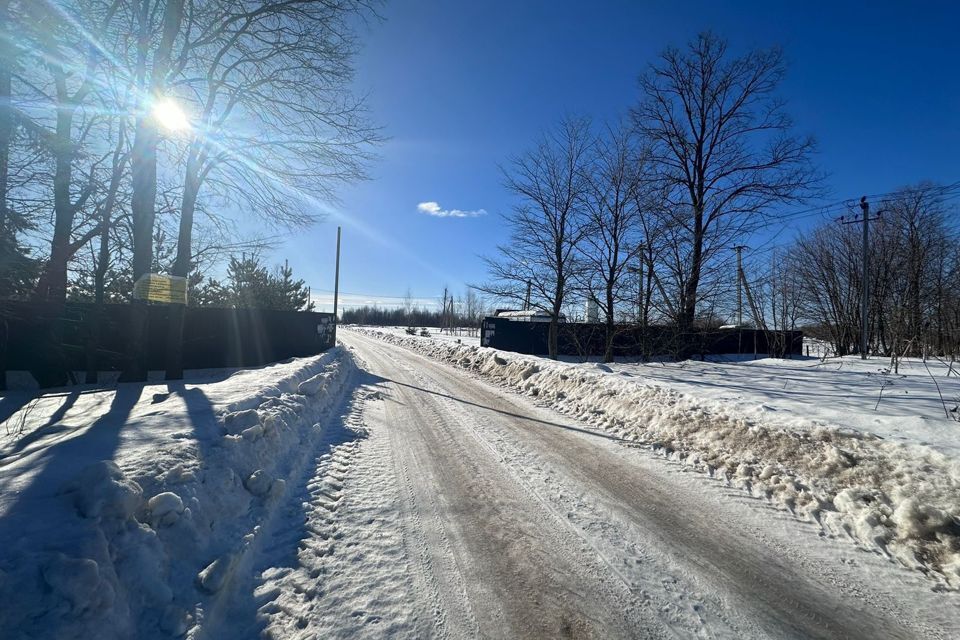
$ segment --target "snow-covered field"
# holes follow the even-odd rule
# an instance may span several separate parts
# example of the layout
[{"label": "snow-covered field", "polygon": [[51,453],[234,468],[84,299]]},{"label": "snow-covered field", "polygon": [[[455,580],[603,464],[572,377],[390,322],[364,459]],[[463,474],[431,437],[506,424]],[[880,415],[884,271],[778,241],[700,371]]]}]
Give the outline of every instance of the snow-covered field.
[{"label": "snow-covered field", "polygon": [[281,510],[288,484],[314,472],[315,453],[330,415],[342,406],[355,366],[348,352],[338,348],[321,355],[238,372],[223,372],[219,380],[210,374],[178,384],[122,384],[111,390],[73,389],[37,396],[15,391],[0,398],[0,416],[9,416],[0,427],[0,620],[2,637],[112,638],[190,636],[224,626],[240,581],[249,581],[251,557],[262,554],[263,539]]},{"label": "snow-covered field", "polygon": [[[803,357],[789,360],[730,356],[713,358],[706,361],[662,361],[645,363],[627,359],[609,364],[600,364],[595,357],[584,363],[582,358],[564,357],[560,359],[587,371],[641,378],[643,382],[657,384],[703,401],[720,403],[765,424],[794,429],[809,429],[817,426],[838,427],[904,443],[930,446],[953,457],[960,456],[960,365],[936,360],[903,359],[896,373],[891,370],[889,359],[874,357],[862,361],[858,356],[834,358]],[[415,339],[476,346],[480,345],[479,336],[451,335],[430,328],[430,338],[415,335]],[[374,327],[379,333],[410,339],[401,327]]]},{"label": "snow-covered field", "polygon": [[[468,335],[465,329],[458,334],[454,328],[453,333],[443,332],[439,329],[431,327],[426,328],[430,335],[427,337],[420,336],[419,332],[422,328],[417,326],[418,335],[412,337],[420,339],[437,341],[474,346],[480,346],[479,330],[475,335]],[[407,338],[411,337],[406,332],[405,327],[370,327],[356,326],[352,327],[348,325],[347,328],[374,328],[378,331],[391,335]]]},{"label": "snow-covered field", "polygon": [[902,361],[897,375],[891,371],[889,360],[878,358],[863,360],[856,356],[821,360],[817,358],[701,361],[650,363],[617,363],[609,365],[582,365],[588,370],[609,367],[611,373],[636,377],[708,401],[731,406],[760,422],[785,428],[808,429],[816,426],[839,427],[907,444],[927,445],[955,457],[960,456],[960,417],[955,409],[960,399],[960,365],[950,369],[949,364],[933,360],[926,363],[915,359]]},{"label": "snow-covered field", "polygon": [[949,411],[960,392],[959,379],[944,367],[912,361],[902,365],[898,376],[882,372],[887,363],[879,360],[774,360],[607,365],[562,363],[442,340],[407,336],[395,331],[358,330],[474,372],[527,395],[548,406],[617,435],[649,445],[661,453],[785,507],[798,516],[816,521],[826,533],[849,535],[860,544],[928,574],[940,587],[960,587],[960,424],[944,414],[941,393]]}]

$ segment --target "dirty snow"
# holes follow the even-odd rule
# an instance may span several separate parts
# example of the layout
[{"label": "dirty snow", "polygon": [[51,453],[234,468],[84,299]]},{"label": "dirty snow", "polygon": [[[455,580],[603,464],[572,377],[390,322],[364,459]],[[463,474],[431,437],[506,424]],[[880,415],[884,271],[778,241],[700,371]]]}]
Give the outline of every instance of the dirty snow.
[{"label": "dirty snow", "polygon": [[[690,363],[667,365],[608,365],[555,363],[546,359],[369,329],[356,330],[406,347],[473,372],[532,397],[543,404],[621,437],[651,446],[660,453],[783,506],[800,517],[816,521],[827,532],[843,532],[905,566],[921,570],[943,588],[960,588],[960,462],[956,436],[941,436],[936,447],[922,425],[945,432],[960,431],[953,420],[931,416],[931,394],[914,391],[921,408],[912,410],[906,398],[891,399],[892,415],[883,414],[876,431],[867,430],[868,422],[849,405],[830,409],[831,395],[843,397],[845,385],[864,394],[874,378],[845,360],[833,363],[834,368],[814,367],[818,361],[735,363]],[[919,374],[911,380],[908,367],[894,384],[923,388]],[[841,366],[853,371],[852,382],[835,370]],[[748,382],[758,378],[750,373],[766,371],[766,381]],[[928,419],[910,423],[915,410]],[[788,391],[771,393],[776,381]],[[790,387],[803,391],[799,397],[789,395]],[[808,406],[813,420],[801,412]]]},{"label": "dirty snow", "polygon": [[[952,456],[960,456],[960,416],[955,409],[960,399],[960,366],[933,360],[906,359],[900,365],[898,373],[891,371],[889,359],[874,357],[862,361],[857,355],[842,358],[758,359],[640,363],[613,363],[605,366],[614,374],[637,377],[698,398],[733,405],[742,413],[764,423],[786,428],[807,429],[816,426],[839,427],[904,443],[927,445]],[[596,369],[602,365],[583,364],[584,369]]]}]

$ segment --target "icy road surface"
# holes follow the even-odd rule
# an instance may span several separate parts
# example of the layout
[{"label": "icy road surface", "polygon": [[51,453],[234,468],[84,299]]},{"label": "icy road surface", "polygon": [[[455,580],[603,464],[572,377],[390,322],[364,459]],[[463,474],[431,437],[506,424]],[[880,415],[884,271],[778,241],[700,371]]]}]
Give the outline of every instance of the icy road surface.
[{"label": "icy road surface", "polygon": [[452,368],[375,339],[344,330],[341,336],[367,373],[344,425],[360,434],[319,459],[318,474],[301,497],[308,518],[296,566],[264,569],[257,594],[266,635],[278,638],[428,637],[647,638],[958,638],[958,594],[934,591],[930,582],[875,553],[859,550],[849,540],[826,538],[815,524],[802,522],[762,500],[565,418]]}]

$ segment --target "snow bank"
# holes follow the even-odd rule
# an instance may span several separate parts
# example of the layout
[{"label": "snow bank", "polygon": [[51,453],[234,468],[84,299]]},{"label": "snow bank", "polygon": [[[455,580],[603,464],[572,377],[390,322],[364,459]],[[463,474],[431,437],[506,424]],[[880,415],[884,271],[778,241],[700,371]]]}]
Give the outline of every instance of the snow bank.
[{"label": "snow bank", "polygon": [[19,488],[0,502],[0,635],[4,637],[111,638],[177,637],[195,630],[217,605],[217,594],[233,581],[236,569],[261,532],[259,524],[275,510],[285,489],[284,478],[311,464],[330,410],[340,406],[355,367],[349,353],[338,348],[317,357],[300,359],[209,385],[187,385],[168,393],[154,393],[156,387],[144,386],[126,419],[115,426],[104,421],[106,402],[91,403],[98,411],[78,412],[86,423],[64,427],[79,454],[84,454],[83,440],[101,438],[105,424],[122,436],[112,459],[91,462],[61,454],[59,460],[66,468],[53,469],[51,460],[60,444],[29,433],[23,435],[38,452],[14,442],[4,453],[0,485]]},{"label": "snow bank", "polygon": [[479,347],[401,336],[371,329],[356,330],[476,373],[525,394],[550,407],[630,441],[648,445],[661,454],[782,505],[799,516],[817,520],[828,534],[848,535],[862,545],[925,572],[944,585],[960,588],[960,460],[930,447],[889,442],[868,433],[846,431],[842,426],[813,425],[808,429],[790,429],[767,425],[723,402],[709,401],[635,378],[608,373],[609,368],[583,367]]}]

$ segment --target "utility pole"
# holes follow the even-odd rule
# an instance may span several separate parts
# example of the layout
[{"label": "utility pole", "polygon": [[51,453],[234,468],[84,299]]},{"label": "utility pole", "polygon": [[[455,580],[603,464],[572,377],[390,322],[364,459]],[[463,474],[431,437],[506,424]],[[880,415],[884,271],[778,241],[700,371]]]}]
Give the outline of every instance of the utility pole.
[{"label": "utility pole", "polygon": [[868,309],[869,287],[869,259],[868,252],[869,206],[865,195],[860,199],[863,221],[862,256],[863,269],[862,278],[862,298],[861,302],[862,308],[861,347],[861,359],[865,360],[867,357],[868,341]]},{"label": "utility pole", "polygon": [[528,278],[527,283],[526,293],[523,310],[529,310],[530,306],[531,295],[532,287],[532,281]]},{"label": "utility pole", "polygon": [[637,315],[636,320],[638,324],[643,324],[643,274],[644,268],[643,259],[639,258],[639,267],[626,266],[626,270],[630,273],[635,273],[638,277],[637,300]]},{"label": "utility pole", "polygon": [[[878,211],[874,218],[870,218],[870,211],[866,196],[863,196],[860,201],[860,205],[862,213],[862,280],[861,303],[861,336],[860,343],[861,359],[866,359],[868,350],[869,324],[868,320],[869,308],[869,221],[880,217],[883,211]],[[852,224],[859,221],[855,219],[847,221],[842,216],[839,221],[843,224]]]},{"label": "utility pole", "polygon": [[447,321],[446,317],[447,315],[447,288],[445,285],[443,293],[443,299],[441,317],[441,332],[442,334],[445,327],[446,327]]},{"label": "utility pole", "polygon": [[334,321],[334,343],[336,339],[336,330],[338,322],[338,301],[339,279],[340,256],[341,234],[341,227],[338,225],[337,232],[336,255],[335,281],[333,309]]},{"label": "utility pole", "polygon": [[644,280],[643,271],[644,273],[644,266],[642,258],[640,258],[637,270],[638,280],[638,295],[637,299],[638,309],[638,320],[642,320],[643,316],[643,302]]},{"label": "utility pole", "polygon": [[742,327],[742,293],[744,277],[742,266],[742,250],[748,248],[748,247],[742,245],[733,247],[737,255],[737,324],[738,328]]}]

